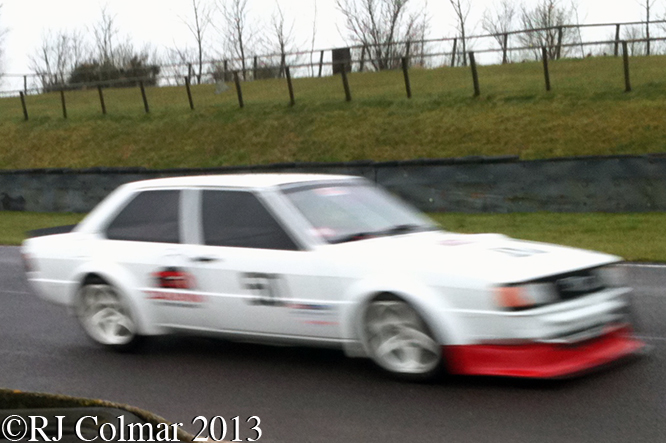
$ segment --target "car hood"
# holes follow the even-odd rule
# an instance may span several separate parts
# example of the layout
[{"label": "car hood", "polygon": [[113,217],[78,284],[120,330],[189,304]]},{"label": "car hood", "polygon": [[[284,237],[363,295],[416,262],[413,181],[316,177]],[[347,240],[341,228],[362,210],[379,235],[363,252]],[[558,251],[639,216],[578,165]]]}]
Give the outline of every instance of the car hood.
[{"label": "car hood", "polygon": [[516,283],[621,261],[620,257],[597,252],[550,244],[513,239],[501,234],[461,234],[436,231],[375,238],[326,246],[338,263],[359,268],[375,267],[379,273],[433,273],[451,278],[460,278],[478,280],[491,284]]}]

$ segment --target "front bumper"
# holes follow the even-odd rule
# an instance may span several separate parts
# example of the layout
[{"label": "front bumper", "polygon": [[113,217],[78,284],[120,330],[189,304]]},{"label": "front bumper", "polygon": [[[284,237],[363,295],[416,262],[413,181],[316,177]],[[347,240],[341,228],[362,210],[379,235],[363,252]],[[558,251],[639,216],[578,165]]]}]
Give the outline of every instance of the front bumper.
[{"label": "front bumper", "polygon": [[443,346],[443,353],[452,374],[504,376],[532,378],[555,378],[573,375],[601,366],[636,353],[645,347],[644,343],[634,337],[630,327],[611,330],[595,338],[574,344],[542,343],[533,343],[517,345],[463,345]]}]

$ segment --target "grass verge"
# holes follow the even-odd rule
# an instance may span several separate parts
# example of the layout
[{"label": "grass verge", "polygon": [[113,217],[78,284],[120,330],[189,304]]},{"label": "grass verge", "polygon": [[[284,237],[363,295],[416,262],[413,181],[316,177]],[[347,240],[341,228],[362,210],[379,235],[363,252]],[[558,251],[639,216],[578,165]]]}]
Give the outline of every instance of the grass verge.
[{"label": "grass verge", "polygon": [[86,214],[60,213],[44,213],[28,212],[0,211],[0,244],[7,245],[19,245],[26,237],[26,233],[31,230],[59,226],[75,224],[79,222]]},{"label": "grass verge", "polygon": [[474,233],[481,232],[497,232],[521,239],[553,243],[600,251],[621,256],[631,261],[666,262],[666,213],[626,213],[618,214],[596,213],[523,213],[501,214],[456,214],[431,214],[432,217],[448,230],[456,232]]},{"label": "grass verge", "polygon": [[[490,232],[498,232],[517,238],[554,243],[601,251],[622,256],[628,260],[635,261],[666,262],[666,213],[607,214],[603,213],[577,214],[549,213],[479,214],[454,214],[430,214],[433,218],[449,231],[469,233]],[[2,211],[0,215],[0,244],[17,245],[25,238],[25,232],[33,229],[78,223],[83,218],[84,214],[63,214]]]}]

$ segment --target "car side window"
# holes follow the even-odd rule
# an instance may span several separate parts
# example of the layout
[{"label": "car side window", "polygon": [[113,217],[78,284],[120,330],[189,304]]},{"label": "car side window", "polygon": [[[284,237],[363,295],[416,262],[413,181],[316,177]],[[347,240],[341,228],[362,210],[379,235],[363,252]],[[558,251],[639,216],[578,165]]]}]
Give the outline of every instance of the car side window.
[{"label": "car side window", "polygon": [[179,220],[180,190],[156,190],[142,192],[135,196],[121,211],[110,224],[105,232],[108,239],[117,240],[174,243],[179,243]]},{"label": "car side window", "polygon": [[204,190],[202,200],[202,213],[204,241],[206,245],[282,250],[299,250],[295,244],[255,195],[249,192],[241,191],[230,191]]}]

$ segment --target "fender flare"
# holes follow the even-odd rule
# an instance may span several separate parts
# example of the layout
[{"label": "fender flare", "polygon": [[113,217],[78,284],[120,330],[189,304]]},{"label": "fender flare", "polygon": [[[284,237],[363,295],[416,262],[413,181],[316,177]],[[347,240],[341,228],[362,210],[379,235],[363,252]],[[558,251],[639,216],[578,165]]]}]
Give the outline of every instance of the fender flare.
[{"label": "fender flare", "polygon": [[76,298],[80,289],[84,284],[86,278],[91,275],[95,275],[102,279],[115,288],[119,294],[128,304],[137,324],[138,334],[145,335],[158,335],[164,332],[160,327],[156,326],[157,320],[151,307],[148,300],[143,296],[142,292],[138,289],[140,286],[136,280],[130,272],[119,265],[111,262],[100,262],[96,261],[83,264],[82,266],[75,270],[70,280],[75,283],[72,287],[69,302],[69,306],[76,306]]},{"label": "fender flare", "polygon": [[368,356],[363,338],[362,327],[362,321],[363,315],[369,303],[380,294],[391,294],[405,301],[416,310],[433,334],[438,343],[443,346],[458,344],[465,340],[464,326],[452,307],[443,294],[415,279],[408,277],[382,274],[370,277],[357,282],[348,289],[343,299],[348,300],[342,316],[341,329],[345,343],[344,350],[350,356]]}]

